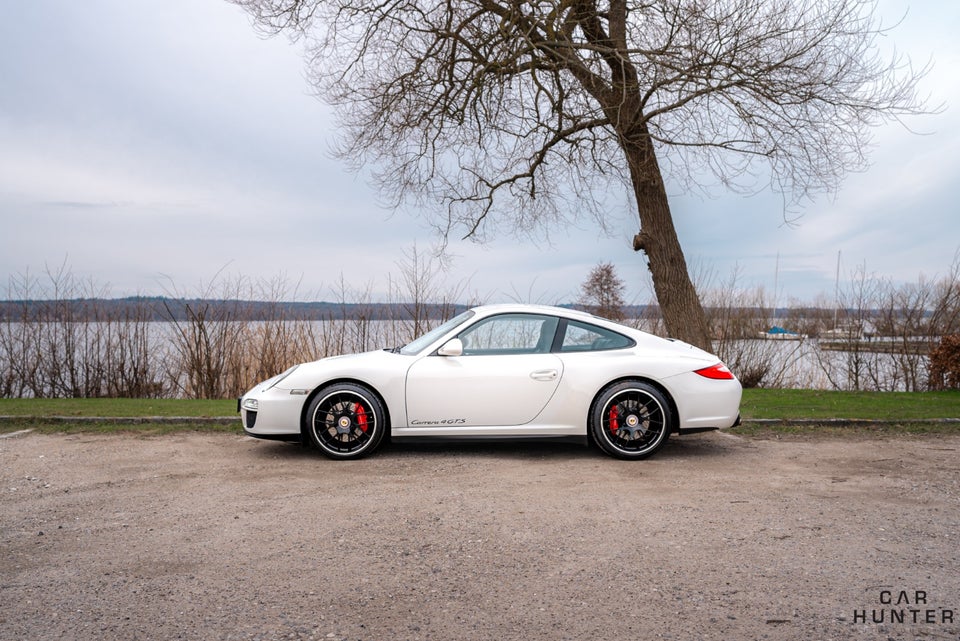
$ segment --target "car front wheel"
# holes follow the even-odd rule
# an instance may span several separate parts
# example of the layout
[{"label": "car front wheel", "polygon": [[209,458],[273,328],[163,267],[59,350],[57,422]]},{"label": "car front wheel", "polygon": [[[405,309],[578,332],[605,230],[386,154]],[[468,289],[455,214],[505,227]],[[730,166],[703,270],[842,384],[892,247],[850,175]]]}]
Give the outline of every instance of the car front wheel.
[{"label": "car front wheel", "polygon": [[662,447],[668,439],[672,424],[671,407],[659,389],[643,381],[623,381],[609,386],[602,391],[594,402],[590,414],[590,426],[594,439],[604,452],[617,458],[635,460],[649,457]]},{"label": "car front wheel", "polygon": [[327,457],[335,459],[355,459],[372,453],[379,445],[386,429],[385,411],[377,396],[365,386],[349,383],[339,383],[321,389],[311,402],[306,415],[306,430],[312,443]]}]

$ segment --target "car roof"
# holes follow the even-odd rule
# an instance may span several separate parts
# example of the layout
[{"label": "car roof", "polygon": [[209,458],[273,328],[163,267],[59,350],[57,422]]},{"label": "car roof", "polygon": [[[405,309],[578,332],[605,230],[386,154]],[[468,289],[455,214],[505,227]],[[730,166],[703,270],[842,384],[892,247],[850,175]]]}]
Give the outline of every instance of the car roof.
[{"label": "car roof", "polygon": [[607,327],[612,330],[633,335],[638,333],[642,334],[646,333],[618,322],[597,316],[581,310],[563,307],[533,304],[515,303],[508,303],[504,304],[488,304],[471,308],[476,314],[482,317],[510,313],[528,313],[553,315]]},{"label": "car roof", "polygon": [[489,315],[499,313],[539,313],[586,319],[604,320],[587,312],[570,308],[537,304],[513,303],[503,303],[499,304],[490,304],[480,305],[472,308],[477,314]]}]

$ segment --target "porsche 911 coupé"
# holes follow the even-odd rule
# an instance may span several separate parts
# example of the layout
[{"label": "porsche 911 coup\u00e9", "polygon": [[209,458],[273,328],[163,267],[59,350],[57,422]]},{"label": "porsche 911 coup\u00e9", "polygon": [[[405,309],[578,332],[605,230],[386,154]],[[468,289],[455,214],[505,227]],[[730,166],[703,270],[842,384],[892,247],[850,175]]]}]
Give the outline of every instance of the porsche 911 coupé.
[{"label": "porsche 911 coup\u00e9", "polygon": [[245,433],[256,438],[302,441],[316,446],[324,455],[336,459],[358,458],[374,452],[385,438],[446,437],[586,437],[608,454],[623,459],[643,459],[662,447],[671,433],[686,434],[734,426],[739,420],[740,382],[717,357],[683,342],[662,338],[576,310],[528,305],[488,305],[467,310],[401,348],[333,357],[298,365],[252,388],[238,402]]}]

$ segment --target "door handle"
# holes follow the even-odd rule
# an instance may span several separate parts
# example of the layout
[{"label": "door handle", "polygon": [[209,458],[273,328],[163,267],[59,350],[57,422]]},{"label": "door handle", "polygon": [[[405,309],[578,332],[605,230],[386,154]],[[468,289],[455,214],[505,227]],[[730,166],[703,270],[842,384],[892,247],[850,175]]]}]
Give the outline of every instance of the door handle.
[{"label": "door handle", "polygon": [[530,377],[535,380],[542,381],[552,381],[557,379],[558,375],[558,371],[555,369],[550,369],[546,370],[541,370],[535,371],[530,374]]}]

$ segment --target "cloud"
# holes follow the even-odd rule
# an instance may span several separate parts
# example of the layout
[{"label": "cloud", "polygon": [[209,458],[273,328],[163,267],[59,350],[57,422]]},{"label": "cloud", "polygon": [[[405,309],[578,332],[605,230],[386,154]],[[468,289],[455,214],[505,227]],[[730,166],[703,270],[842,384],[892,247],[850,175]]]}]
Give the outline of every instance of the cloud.
[{"label": "cloud", "polygon": [[[301,49],[281,38],[260,39],[240,8],[217,0],[149,0],[145,2],[45,0],[12,4],[0,30],[0,212],[5,226],[0,241],[0,277],[68,258],[75,270],[112,285],[115,294],[157,292],[163,274],[188,287],[224,270],[259,279],[284,273],[303,280],[302,290],[322,296],[341,275],[359,288],[371,282],[382,293],[408,247],[430,248],[436,238],[418,211],[387,212],[363,176],[351,175],[326,153],[337,133],[331,110],[309,95]],[[782,202],[776,195],[696,197],[676,189],[671,202],[687,259],[694,269],[720,280],[739,269],[744,285],[772,288],[776,273],[785,297],[805,299],[833,290],[838,251],[845,267],[866,263],[869,269],[903,280],[947,270],[957,249],[958,116],[953,109],[910,125],[932,134],[918,137],[895,125],[877,130],[870,170],[848,178],[835,199],[819,199],[806,207],[796,225],[785,225]],[[628,299],[649,299],[649,278],[644,259],[629,246],[638,224],[627,194],[614,194],[610,237],[586,219],[577,227],[551,230],[549,243],[502,235],[485,247],[452,239],[449,250],[456,257],[445,275],[451,285],[469,279],[471,289],[489,300],[524,299],[554,302],[573,299],[592,265],[611,260],[629,286]],[[890,39],[922,63],[931,54],[936,65],[924,84],[936,103],[960,100],[960,87],[951,77],[960,57],[955,35],[960,8],[944,1],[912,6]],[[879,8],[894,21],[906,12],[907,0],[883,0]]]}]

